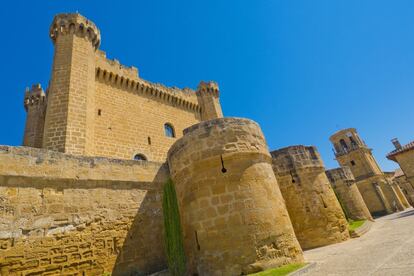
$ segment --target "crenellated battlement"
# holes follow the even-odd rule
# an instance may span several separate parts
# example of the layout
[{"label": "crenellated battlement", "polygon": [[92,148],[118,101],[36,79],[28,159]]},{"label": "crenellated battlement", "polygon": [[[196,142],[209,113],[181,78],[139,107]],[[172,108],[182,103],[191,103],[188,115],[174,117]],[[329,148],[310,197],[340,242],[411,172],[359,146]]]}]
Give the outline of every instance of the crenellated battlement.
[{"label": "crenellated battlement", "polygon": [[164,85],[147,81],[140,78],[136,67],[128,67],[123,65],[116,59],[111,60],[107,58],[105,52],[101,51],[98,51],[96,57],[96,80],[125,90],[131,91],[149,98],[155,99],[176,107],[198,113],[200,113],[201,109],[199,105],[195,91],[189,88],[180,89],[176,87],[168,87]]},{"label": "crenellated battlement", "polygon": [[96,53],[96,67],[104,71],[111,72],[116,75],[118,75],[121,77],[133,79],[138,79],[139,77],[139,73],[137,68],[133,66],[127,66],[123,65],[116,59],[111,59],[107,58],[106,53],[106,52],[101,50],[97,50]]},{"label": "crenellated battlement", "polygon": [[197,90],[197,94],[210,94],[216,97],[217,99],[219,96],[219,87],[217,83],[213,81],[207,81],[209,82],[201,81],[198,86]]},{"label": "crenellated battlement", "polygon": [[334,183],[338,181],[355,181],[355,179],[349,167],[342,167],[338,168],[332,169],[326,171],[326,174],[331,183]]},{"label": "crenellated battlement", "polygon": [[270,152],[273,160],[273,165],[275,172],[281,174],[290,173],[294,170],[303,169],[315,169],[319,170],[324,168],[324,165],[319,154],[315,146],[309,146],[297,145],[287,147],[277,150]]},{"label": "crenellated battlement", "polygon": [[84,37],[90,40],[95,49],[99,48],[101,40],[100,32],[94,23],[81,15],[77,13],[63,13],[55,16],[50,28],[50,37],[54,43],[59,35],[74,34],[79,36]]},{"label": "crenellated battlement", "polygon": [[42,88],[40,84],[33,84],[30,90],[27,86],[25,93],[24,102],[24,104],[25,110],[28,111],[29,106],[37,105],[42,104],[46,102],[46,94]]}]

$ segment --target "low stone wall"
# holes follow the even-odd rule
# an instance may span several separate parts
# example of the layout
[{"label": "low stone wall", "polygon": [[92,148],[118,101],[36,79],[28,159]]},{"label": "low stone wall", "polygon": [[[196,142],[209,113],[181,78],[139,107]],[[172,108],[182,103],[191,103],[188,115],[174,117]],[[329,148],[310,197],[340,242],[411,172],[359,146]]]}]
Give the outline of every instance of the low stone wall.
[{"label": "low stone wall", "polygon": [[167,167],[159,163],[79,157],[34,148],[0,146],[0,275],[101,275],[107,272],[117,275],[144,274],[157,271],[166,267],[164,254],[162,212],[162,186],[169,174]]}]

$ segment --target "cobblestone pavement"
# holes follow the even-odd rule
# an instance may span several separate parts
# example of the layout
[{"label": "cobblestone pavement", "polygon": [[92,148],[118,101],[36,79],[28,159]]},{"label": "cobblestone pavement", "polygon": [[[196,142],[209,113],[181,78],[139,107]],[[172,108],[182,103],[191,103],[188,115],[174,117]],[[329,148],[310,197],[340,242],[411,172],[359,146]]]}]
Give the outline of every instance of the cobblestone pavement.
[{"label": "cobblestone pavement", "polygon": [[314,262],[317,264],[301,275],[398,275],[414,275],[414,209],[411,208],[404,211],[377,219],[368,233],[359,238],[350,240],[342,243],[311,250],[305,251],[305,258],[307,262]]}]

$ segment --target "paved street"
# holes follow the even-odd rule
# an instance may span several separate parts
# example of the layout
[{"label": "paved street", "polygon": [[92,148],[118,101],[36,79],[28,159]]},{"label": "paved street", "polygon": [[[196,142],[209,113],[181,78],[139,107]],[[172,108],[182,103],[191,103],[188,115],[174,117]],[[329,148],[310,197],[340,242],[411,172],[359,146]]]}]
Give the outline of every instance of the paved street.
[{"label": "paved street", "polygon": [[414,209],[411,208],[405,211],[377,219],[370,231],[361,237],[343,243],[315,249],[311,250],[305,252],[305,258],[307,262],[313,262],[317,263],[303,275],[388,275],[414,275]]}]

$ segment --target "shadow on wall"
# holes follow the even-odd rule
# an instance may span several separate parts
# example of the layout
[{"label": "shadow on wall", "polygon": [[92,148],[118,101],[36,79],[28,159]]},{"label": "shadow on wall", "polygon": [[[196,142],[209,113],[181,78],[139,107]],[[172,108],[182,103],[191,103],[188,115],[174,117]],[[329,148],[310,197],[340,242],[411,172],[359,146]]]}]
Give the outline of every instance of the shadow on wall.
[{"label": "shadow on wall", "polygon": [[[143,177],[150,181],[84,180],[78,179],[52,179],[17,176],[0,176],[0,192],[5,194],[0,200],[0,209],[5,208],[10,209],[9,215],[0,214],[0,229],[10,233],[16,227],[22,231],[19,237],[0,240],[0,275],[14,275],[18,273],[47,273],[65,274],[69,272],[77,272],[86,275],[101,275],[112,272],[112,275],[146,275],[166,268],[163,232],[162,189],[168,177],[168,170],[165,165]],[[15,226],[16,213],[24,223]]]},{"label": "shadow on wall", "polygon": [[117,248],[117,258],[112,273],[115,276],[135,276],[146,275],[167,269],[165,253],[163,216],[162,209],[162,190],[163,186],[166,181],[165,174],[159,172],[151,184],[157,186],[148,190],[134,218],[131,226],[127,231],[123,245]]}]

